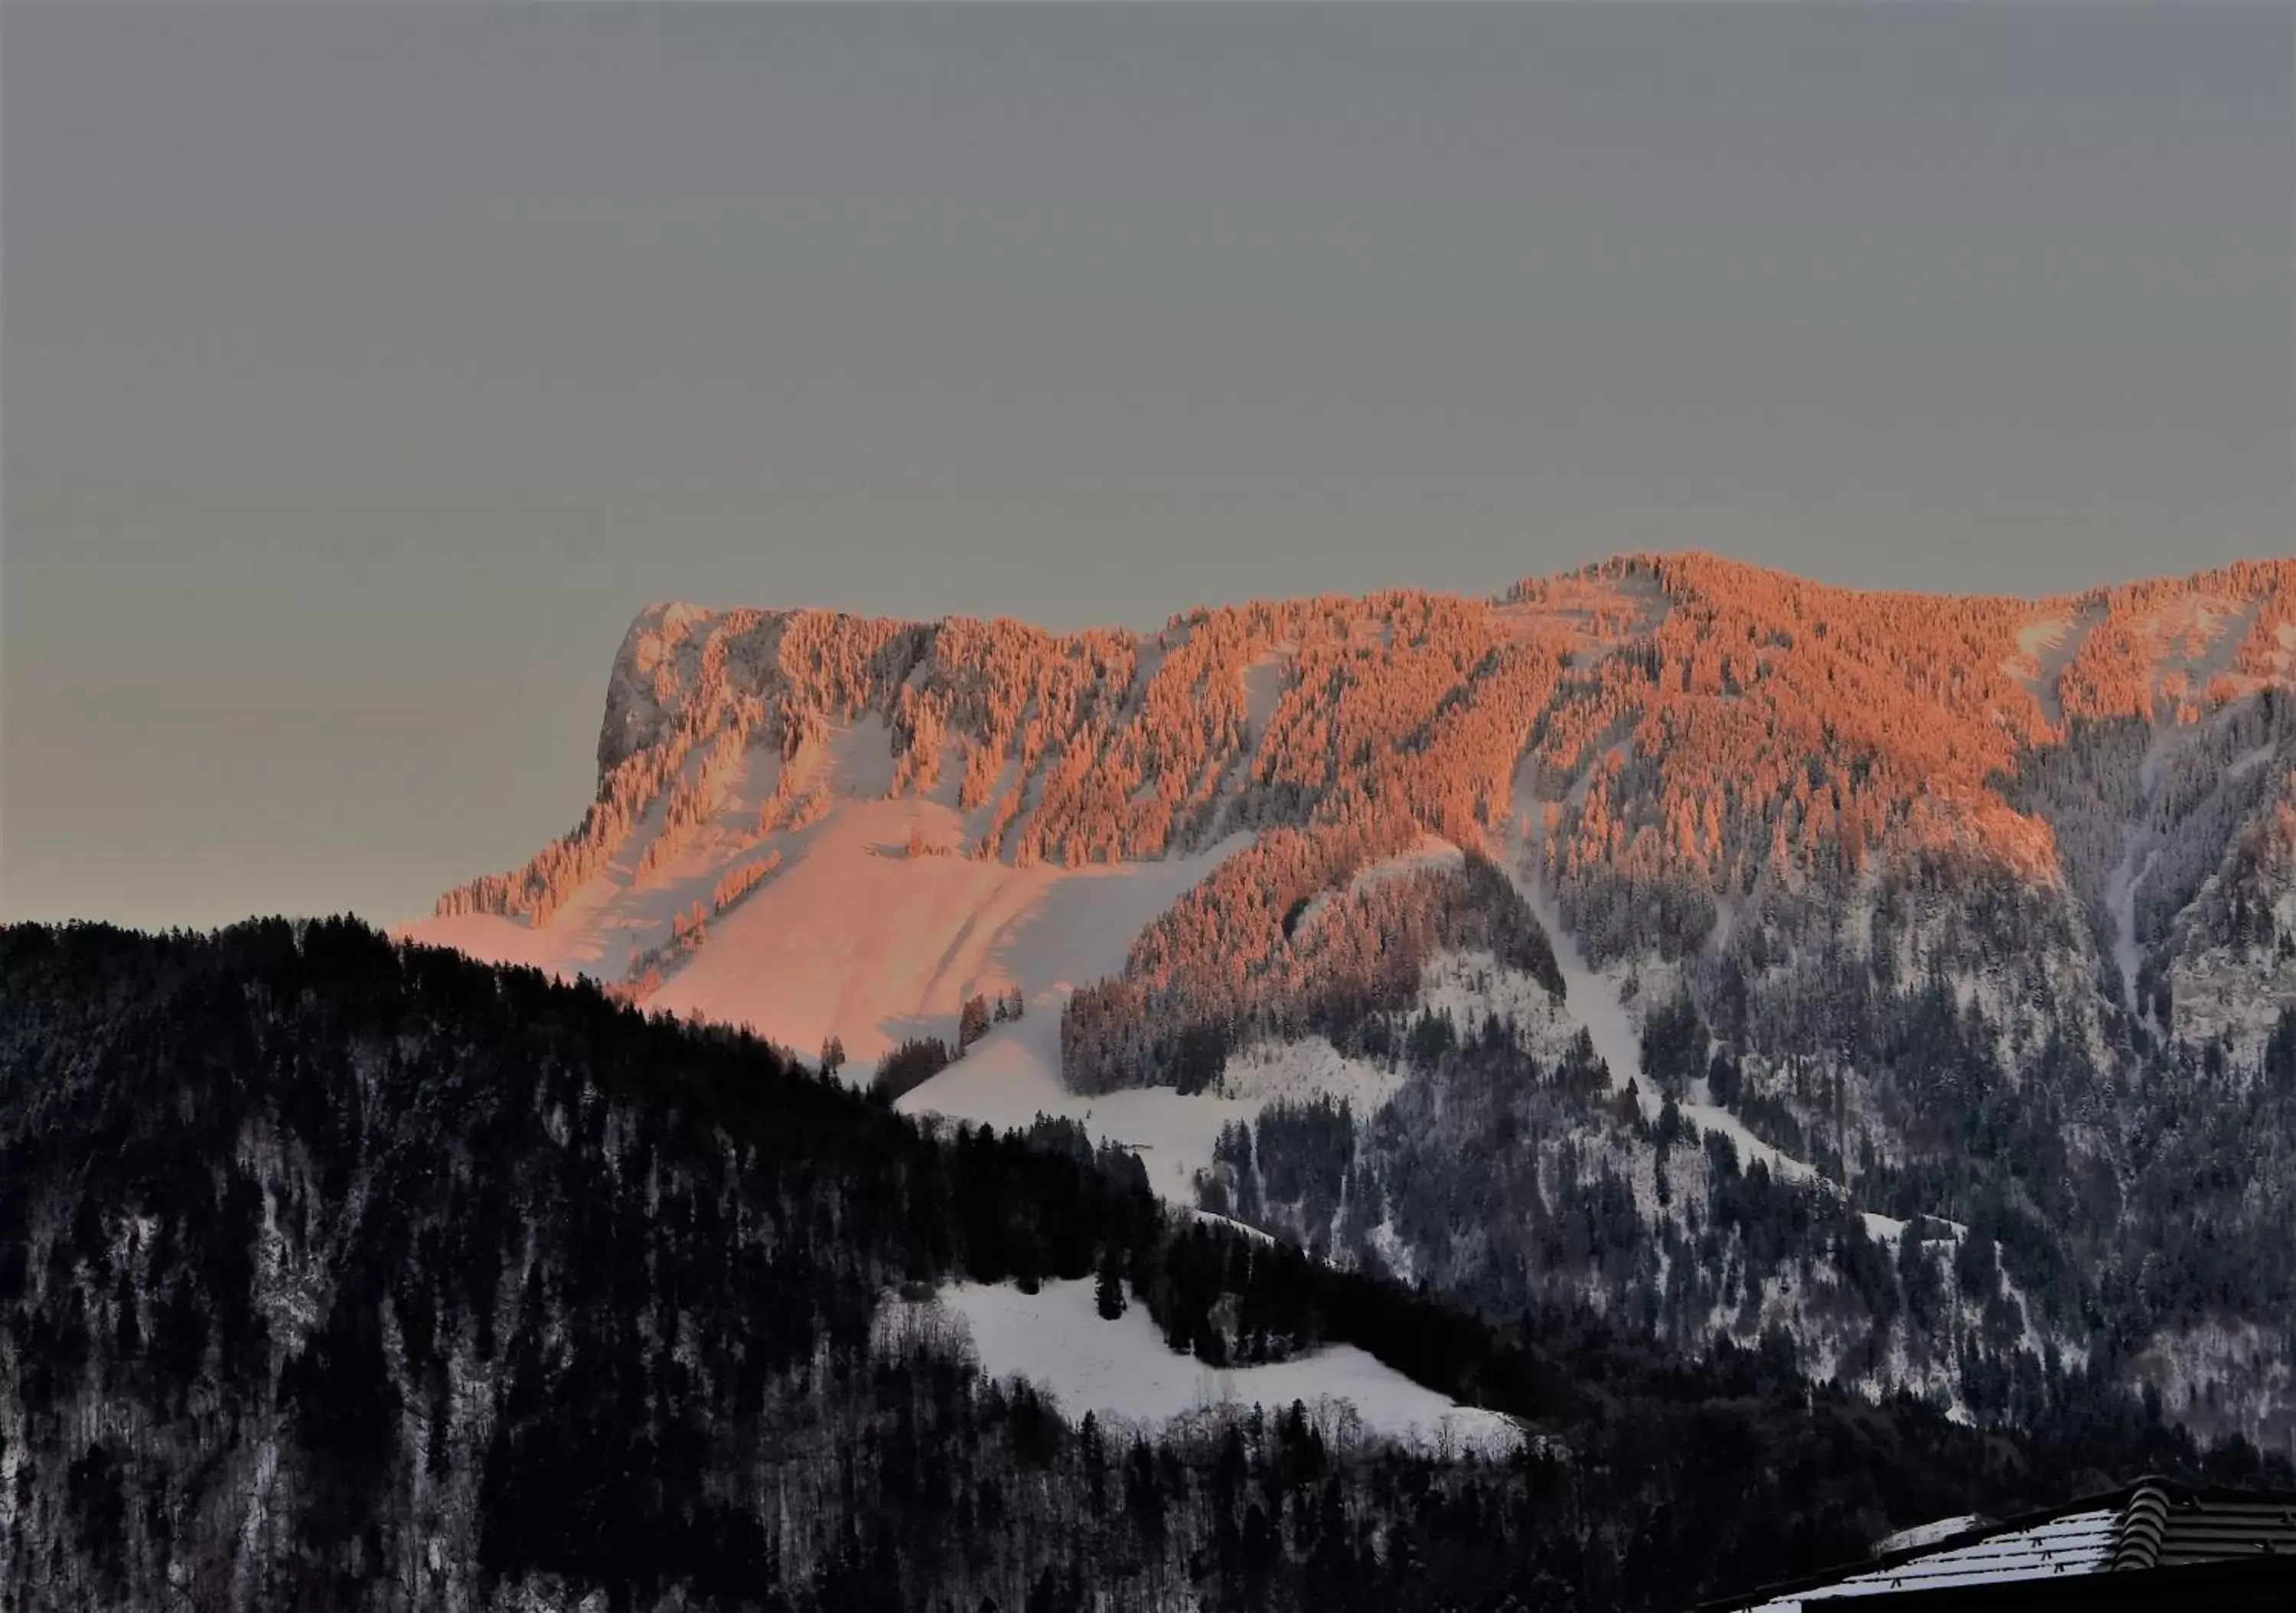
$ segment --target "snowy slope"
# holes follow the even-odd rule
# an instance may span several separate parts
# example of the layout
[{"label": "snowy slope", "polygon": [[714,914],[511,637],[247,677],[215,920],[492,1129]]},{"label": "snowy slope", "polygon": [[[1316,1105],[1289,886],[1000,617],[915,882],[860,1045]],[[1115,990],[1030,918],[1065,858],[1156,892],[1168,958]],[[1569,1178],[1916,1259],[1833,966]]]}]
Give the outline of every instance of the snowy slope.
[{"label": "snowy slope", "polygon": [[1057,1059],[1059,1004],[1070,987],[1120,970],[1129,942],[1148,921],[1248,840],[1235,835],[1198,856],[1068,869],[907,852],[912,837],[940,848],[960,839],[964,815],[934,797],[883,799],[890,768],[882,722],[865,717],[836,733],[822,787],[824,808],[803,827],[760,838],[747,831],[775,784],[780,765],[756,749],[703,831],[643,875],[637,870],[660,826],[651,821],[607,869],[581,887],[544,928],[520,915],[478,913],[426,918],[403,933],[487,959],[618,983],[637,948],[661,937],[673,915],[703,896],[726,866],[761,849],[782,852],[780,865],[751,895],[710,921],[705,944],[647,999],[648,1006],[742,1026],[809,1056],[832,1034],[842,1039],[857,1077],[902,1037],[931,1034],[954,1042],[956,1015],[969,995],[1021,988],[1029,1003],[1028,1049]]},{"label": "snowy slope", "polygon": [[765,1036],[809,1053],[831,1033],[841,1037],[854,1065],[866,1067],[903,1037],[933,1034],[953,1042],[957,1014],[967,997],[1021,987],[1029,1005],[1022,1038],[1057,1060],[1059,1006],[1070,988],[1121,967],[1126,948],[1138,929],[1235,847],[1233,841],[1196,858],[1062,871],[1042,864],[1027,869],[955,856],[906,857],[900,851],[911,824],[947,811],[930,803],[847,800],[834,807],[789,864],[714,928],[709,942],[650,1000],[656,1007],[752,1027]]},{"label": "snowy slope", "polygon": [[[1003,1127],[1028,1126],[1038,1114],[1066,1117],[1139,1151],[1160,1193],[1192,1203],[1193,1171],[1206,1164],[1221,1125],[1256,1115],[1265,1098],[1181,1097],[1167,1088],[1081,1098],[1064,1088],[1059,1077],[1061,1010],[1074,986],[1118,971],[1138,930],[1246,840],[1238,835],[1194,857],[1072,869],[904,854],[911,827],[944,830],[955,814],[932,801],[840,798],[817,823],[789,837],[785,862],[756,892],[711,924],[707,943],[647,1001],[647,1006],[746,1027],[809,1058],[833,1034],[847,1048],[849,1078],[865,1081],[879,1058],[905,1037],[932,1035],[954,1044],[958,1011],[970,995],[1021,989],[1028,1011],[1019,1022],[999,1024],[954,1066],[902,1099],[899,1108]],[[585,888],[545,929],[496,914],[432,918],[411,928],[412,938],[564,975],[618,980],[636,942],[678,909],[691,878],[675,863],[652,886],[611,871]]]},{"label": "snowy slope", "polygon": [[1193,1204],[1195,1172],[1210,1166],[1214,1141],[1224,1124],[1253,1119],[1267,1100],[1259,1096],[1231,1100],[1205,1094],[1183,1097],[1169,1088],[1133,1089],[1086,1097],[1070,1092],[1059,1078],[1060,990],[1047,993],[1018,1025],[997,1026],[963,1059],[905,1096],[896,1105],[904,1113],[934,1113],[999,1129],[1027,1126],[1039,1115],[1076,1120],[1096,1141],[1114,1141],[1138,1154],[1158,1194],[1179,1204]]}]

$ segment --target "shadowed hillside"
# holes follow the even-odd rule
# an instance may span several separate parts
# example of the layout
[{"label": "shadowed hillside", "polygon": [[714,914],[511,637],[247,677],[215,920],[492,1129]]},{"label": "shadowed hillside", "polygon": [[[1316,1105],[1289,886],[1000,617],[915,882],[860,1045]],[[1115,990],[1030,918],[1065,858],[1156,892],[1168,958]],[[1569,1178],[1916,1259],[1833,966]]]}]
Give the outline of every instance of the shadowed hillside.
[{"label": "shadowed hillside", "polygon": [[[1507,1330],[1159,1208],[1135,1166],[1064,1126],[935,1134],[739,1036],[647,1019],[597,993],[387,941],[352,923],[263,921],[200,938],[14,926],[0,935],[0,1607],[570,1607],[596,1591],[611,1607],[916,1609],[1659,1608],[1841,1557],[1893,1524],[2066,1494],[2138,1466],[2252,1476],[2252,1451],[2210,1459],[2097,1386],[2053,1379],[2046,1432],[2028,1440],[1973,1434],[1919,1406],[1806,1393],[1775,1348],[1683,1367],[1581,1315],[1547,1314]],[[1327,1343],[1354,1343],[1445,1394],[1513,1414],[1525,1436],[1511,1456],[1459,1457],[1386,1443],[1295,1404],[1156,1427],[1074,1421],[1023,1383],[990,1383],[936,1307],[890,1301],[955,1278],[1030,1288],[1096,1274],[1103,1314],[1144,1306],[1168,1344],[1209,1363],[1315,1358]]]}]

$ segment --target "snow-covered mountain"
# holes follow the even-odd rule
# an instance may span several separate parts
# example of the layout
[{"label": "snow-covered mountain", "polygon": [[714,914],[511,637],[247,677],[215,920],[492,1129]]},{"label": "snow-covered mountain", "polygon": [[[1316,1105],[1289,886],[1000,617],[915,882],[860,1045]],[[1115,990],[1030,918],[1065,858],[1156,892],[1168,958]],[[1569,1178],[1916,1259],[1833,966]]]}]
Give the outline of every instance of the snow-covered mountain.
[{"label": "snow-covered mountain", "polygon": [[2042,601],[1852,593],[1699,555],[1623,559],[1479,600],[1405,592],[1191,611],[1150,635],[659,604],[632,625],[609,680],[597,796],[576,828],[520,869],[450,891],[414,934],[488,958],[589,975],[663,1010],[745,1024],[808,1055],[837,1045],[857,1080],[882,1068],[904,1107],[1003,1125],[1062,1114],[1137,1150],[1160,1191],[1284,1232],[1332,1257],[1423,1277],[1501,1316],[1567,1297],[1617,1310],[1688,1347],[1779,1333],[1813,1374],[1931,1391],[1978,1415],[2014,1417],[2052,1376],[2085,1370],[2153,1385],[2170,1414],[2284,1440],[2296,1397],[2296,562],[2276,561]]}]

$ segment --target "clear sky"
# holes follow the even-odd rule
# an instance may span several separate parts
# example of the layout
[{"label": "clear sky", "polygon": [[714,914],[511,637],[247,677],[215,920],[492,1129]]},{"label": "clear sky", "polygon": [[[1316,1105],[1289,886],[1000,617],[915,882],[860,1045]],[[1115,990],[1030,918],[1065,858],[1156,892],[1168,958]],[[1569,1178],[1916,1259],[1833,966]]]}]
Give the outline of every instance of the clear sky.
[{"label": "clear sky", "polygon": [[1996,4],[1975,4],[1102,5],[9,4],[0,11],[0,913],[207,924],[258,910],[412,916],[447,883],[518,862],[582,809],[609,659],[635,610],[653,598],[1153,625],[1177,608],[1226,598],[1414,585],[1480,592],[1627,548],[1704,547],[1852,585],[2037,593],[2288,550],[2296,525],[2296,12],[2269,5]]}]

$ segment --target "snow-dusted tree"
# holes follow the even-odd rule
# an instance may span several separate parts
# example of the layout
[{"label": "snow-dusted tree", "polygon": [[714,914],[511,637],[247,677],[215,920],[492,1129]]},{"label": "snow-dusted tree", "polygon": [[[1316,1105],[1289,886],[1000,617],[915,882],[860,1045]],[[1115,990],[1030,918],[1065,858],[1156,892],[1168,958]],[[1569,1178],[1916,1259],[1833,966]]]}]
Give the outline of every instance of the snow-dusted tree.
[{"label": "snow-dusted tree", "polygon": [[991,1024],[986,995],[976,994],[964,1003],[960,1014],[958,1030],[958,1046],[961,1052],[986,1035]]}]

